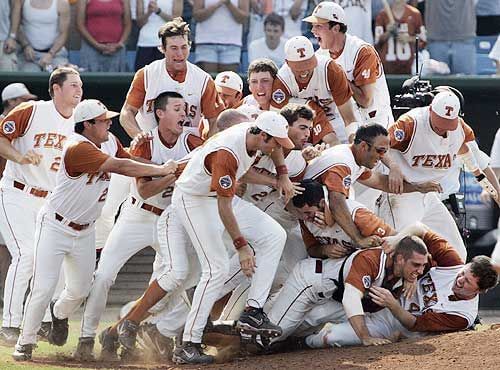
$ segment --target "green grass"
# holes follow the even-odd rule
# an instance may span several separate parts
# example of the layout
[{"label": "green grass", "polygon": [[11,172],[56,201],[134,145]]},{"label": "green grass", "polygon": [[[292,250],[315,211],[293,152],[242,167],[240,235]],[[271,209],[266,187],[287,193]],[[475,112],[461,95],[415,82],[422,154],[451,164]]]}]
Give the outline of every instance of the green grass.
[{"label": "green grass", "polygon": [[[37,361],[37,359],[46,361],[47,360],[57,361],[60,357],[69,357],[76,347],[78,340],[80,328],[80,320],[71,320],[68,341],[64,346],[58,347],[51,345],[46,342],[38,342],[38,346],[33,353],[34,362],[17,362],[12,359],[11,355],[13,351],[13,347],[6,347],[0,346],[0,370],[23,370],[36,368],[51,369],[74,369],[75,367],[79,369],[95,369],[95,367],[79,367],[76,361],[72,367],[69,367],[43,364]],[[101,323],[98,333],[106,327],[110,325],[110,323]],[[98,353],[100,346],[96,338],[96,343],[94,350]]]}]

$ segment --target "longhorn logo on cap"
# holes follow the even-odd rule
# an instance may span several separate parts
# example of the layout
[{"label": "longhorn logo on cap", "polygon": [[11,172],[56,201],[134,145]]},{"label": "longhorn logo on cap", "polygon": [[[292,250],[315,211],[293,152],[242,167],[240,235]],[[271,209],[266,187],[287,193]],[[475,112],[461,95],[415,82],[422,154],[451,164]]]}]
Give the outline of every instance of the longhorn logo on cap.
[{"label": "longhorn logo on cap", "polygon": [[451,112],[453,112],[454,108],[455,107],[450,106],[446,106],[444,107],[446,111],[445,115],[448,116],[452,117],[451,116]]},{"label": "longhorn logo on cap", "polygon": [[297,52],[300,56],[300,58],[304,58],[306,56],[305,52],[305,48],[299,48],[295,50],[297,51]]}]

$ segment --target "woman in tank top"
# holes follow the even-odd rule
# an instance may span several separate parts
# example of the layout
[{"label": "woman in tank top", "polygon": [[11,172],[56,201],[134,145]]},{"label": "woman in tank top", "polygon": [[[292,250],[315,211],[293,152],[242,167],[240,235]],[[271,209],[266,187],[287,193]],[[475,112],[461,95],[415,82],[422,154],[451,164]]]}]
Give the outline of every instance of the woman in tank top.
[{"label": "woman in tank top", "polygon": [[77,5],[77,27],[82,37],[82,41],[80,55],[80,66],[86,70],[92,72],[124,72],[128,70],[125,44],[130,34],[132,25],[130,5],[130,0],[78,0]]}]

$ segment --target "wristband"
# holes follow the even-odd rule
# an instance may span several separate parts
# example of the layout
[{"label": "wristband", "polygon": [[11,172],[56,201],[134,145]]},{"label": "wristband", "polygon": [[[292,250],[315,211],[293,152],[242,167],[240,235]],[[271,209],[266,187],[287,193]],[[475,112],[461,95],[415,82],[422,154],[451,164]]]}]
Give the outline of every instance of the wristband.
[{"label": "wristband", "polygon": [[276,167],[277,175],[279,176],[288,174],[288,170],[286,165],[281,165]]},{"label": "wristband", "polygon": [[483,173],[482,173],[477,176],[476,177],[477,182],[481,182],[484,178],[486,178],[485,174]]},{"label": "wristband", "polygon": [[161,8],[158,8],[156,12],[154,13],[157,15],[158,15],[162,12]]},{"label": "wristband", "polygon": [[243,247],[248,244],[246,240],[243,236],[240,236],[233,240],[233,244],[236,249],[237,250]]}]

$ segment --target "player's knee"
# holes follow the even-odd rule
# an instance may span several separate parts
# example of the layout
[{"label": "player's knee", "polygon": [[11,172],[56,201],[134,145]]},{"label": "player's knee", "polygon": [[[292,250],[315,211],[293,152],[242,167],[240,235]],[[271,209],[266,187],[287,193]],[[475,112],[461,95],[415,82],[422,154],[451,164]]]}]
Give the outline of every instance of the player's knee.
[{"label": "player's knee", "polygon": [[159,276],[157,280],[160,287],[167,292],[174,292],[182,287],[186,280],[188,275],[188,271],[169,271],[169,273]]},{"label": "player's knee", "polygon": [[115,281],[116,275],[105,271],[99,271],[95,273],[93,284],[94,289],[102,288],[104,289],[108,289],[113,285]]}]

